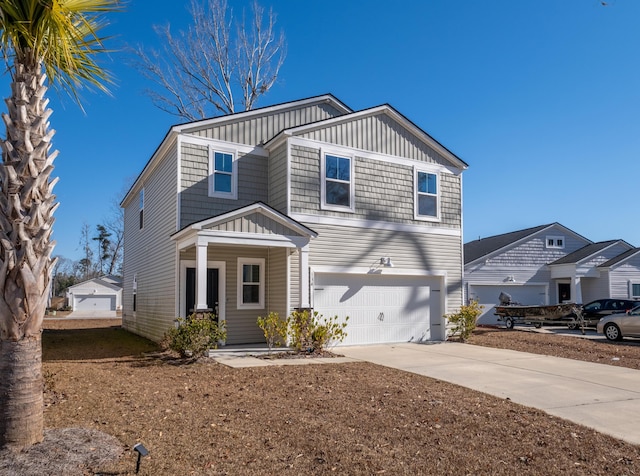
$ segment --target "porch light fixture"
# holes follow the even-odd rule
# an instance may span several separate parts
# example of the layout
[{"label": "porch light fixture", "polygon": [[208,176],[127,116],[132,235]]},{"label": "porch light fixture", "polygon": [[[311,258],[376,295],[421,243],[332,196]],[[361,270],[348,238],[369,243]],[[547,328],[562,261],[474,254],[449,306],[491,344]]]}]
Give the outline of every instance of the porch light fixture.
[{"label": "porch light fixture", "polygon": [[380,259],[380,265],[384,266],[389,268],[394,267],[390,257],[383,257],[381,258]]},{"label": "porch light fixture", "polygon": [[515,282],[515,277],[512,275],[506,277],[505,282]]},{"label": "porch light fixture", "polygon": [[136,474],[140,473],[139,472],[140,465],[141,461],[141,458],[148,455],[148,451],[145,446],[141,443],[137,443],[133,448],[134,451],[138,454],[137,458],[136,469]]}]

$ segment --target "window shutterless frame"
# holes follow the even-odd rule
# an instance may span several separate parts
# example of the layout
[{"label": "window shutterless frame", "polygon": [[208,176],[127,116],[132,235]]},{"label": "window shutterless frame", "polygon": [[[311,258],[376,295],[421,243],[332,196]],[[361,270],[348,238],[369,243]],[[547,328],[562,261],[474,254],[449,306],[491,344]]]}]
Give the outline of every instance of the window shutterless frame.
[{"label": "window shutterless frame", "polygon": [[335,153],[326,150],[321,152],[321,203],[320,205],[321,209],[347,212],[355,212],[355,194],[354,171],[354,158],[347,155]]},{"label": "window shutterless frame", "polygon": [[233,199],[237,199],[237,185],[238,181],[237,160],[237,155],[236,151],[226,150],[210,147],[209,150],[209,175],[208,192],[210,197]]},{"label": "window shutterless frame", "polygon": [[440,174],[430,170],[415,167],[414,170],[414,219],[425,221],[440,221],[441,211]]},{"label": "window shutterless frame", "polygon": [[261,258],[243,258],[239,257],[237,261],[237,309],[264,309],[265,305],[264,301],[265,291],[265,259]]}]

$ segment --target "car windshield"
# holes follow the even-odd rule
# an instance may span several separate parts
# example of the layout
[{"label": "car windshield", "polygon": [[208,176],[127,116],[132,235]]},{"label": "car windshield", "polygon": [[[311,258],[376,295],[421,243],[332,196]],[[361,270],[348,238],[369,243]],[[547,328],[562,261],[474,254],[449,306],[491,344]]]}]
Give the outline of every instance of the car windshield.
[{"label": "car windshield", "polygon": [[636,315],[640,315],[640,305],[639,305],[635,307],[629,312],[629,314]]}]

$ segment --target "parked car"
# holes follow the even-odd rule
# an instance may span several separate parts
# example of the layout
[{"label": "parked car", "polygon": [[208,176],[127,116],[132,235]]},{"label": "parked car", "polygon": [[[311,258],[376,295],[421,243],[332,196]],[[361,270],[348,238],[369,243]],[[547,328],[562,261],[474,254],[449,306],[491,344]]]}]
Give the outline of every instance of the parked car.
[{"label": "parked car", "polygon": [[[640,304],[639,301],[619,299],[601,299],[592,301],[582,306],[582,314],[586,326],[595,326],[603,317],[615,314],[624,313],[632,309]],[[565,317],[569,320],[568,327],[572,329],[576,328],[578,325],[575,314],[572,313]]]},{"label": "parked car", "polygon": [[630,311],[623,313],[614,314],[603,318],[597,323],[597,332],[604,334],[607,339],[614,341],[620,340],[625,337],[640,337],[640,305]]}]

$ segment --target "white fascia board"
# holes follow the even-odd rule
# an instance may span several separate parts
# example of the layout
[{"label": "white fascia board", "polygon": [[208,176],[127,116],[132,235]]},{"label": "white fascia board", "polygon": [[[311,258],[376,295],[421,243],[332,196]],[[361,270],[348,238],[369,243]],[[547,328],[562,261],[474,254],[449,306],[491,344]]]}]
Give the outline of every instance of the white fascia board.
[{"label": "white fascia board", "polygon": [[343,146],[331,143],[298,137],[289,137],[289,145],[301,146],[316,149],[329,148],[337,153],[372,160],[410,167],[418,166],[422,169],[428,169],[436,172],[445,173],[453,175],[461,175],[463,168],[450,167],[442,164],[420,161],[404,157],[382,154],[361,149]]},{"label": "white fascia board", "polygon": [[214,125],[221,125],[227,123],[231,123],[257,116],[265,115],[289,109],[293,109],[312,104],[316,104],[330,103],[337,109],[347,114],[353,111],[330,94],[329,94],[314,97],[251,110],[212,118],[180,125],[173,127],[179,132],[186,132],[190,130],[205,128]]},{"label": "white fascia board", "polygon": [[211,232],[203,230],[198,233],[197,244],[209,244],[213,243],[218,244],[224,244],[243,245],[263,247],[265,246],[270,247],[301,248],[308,244],[309,239],[305,237],[276,235],[269,235],[248,233],[228,232],[215,231]]},{"label": "white fascia board", "polygon": [[291,217],[296,220],[307,223],[316,224],[332,225],[392,231],[450,236],[461,237],[461,230],[442,227],[428,226],[390,222],[375,220],[354,219],[339,217],[293,213]]},{"label": "white fascia board", "polygon": [[252,155],[267,158],[269,154],[267,150],[260,146],[248,146],[244,144],[207,138],[199,136],[186,134],[182,134],[180,137],[182,143],[184,143],[209,147],[225,149],[233,149],[245,155]]},{"label": "white fascia board", "polygon": [[345,122],[350,122],[354,120],[377,115],[383,113],[389,116],[399,123],[417,137],[428,146],[436,151],[453,164],[457,168],[464,170],[469,167],[464,162],[430,136],[424,131],[411,122],[388,105],[383,105],[368,109],[310,124],[288,129],[287,134],[294,135],[324,128],[337,124]]},{"label": "white fascia board", "polygon": [[178,136],[173,127],[166,135],[145,166],[134,182],[125,196],[120,203],[120,207],[124,208],[132,198],[137,198],[139,190],[143,187],[144,182],[160,163],[161,159],[171,147],[175,145]]},{"label": "white fascia board", "polygon": [[447,270],[430,270],[418,269],[386,268],[358,267],[328,266],[320,266],[311,266],[311,270],[315,273],[321,274],[325,273],[332,274],[336,274],[381,275],[408,276],[439,277],[447,277]]}]

